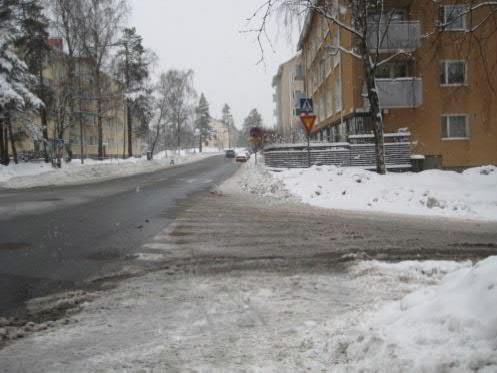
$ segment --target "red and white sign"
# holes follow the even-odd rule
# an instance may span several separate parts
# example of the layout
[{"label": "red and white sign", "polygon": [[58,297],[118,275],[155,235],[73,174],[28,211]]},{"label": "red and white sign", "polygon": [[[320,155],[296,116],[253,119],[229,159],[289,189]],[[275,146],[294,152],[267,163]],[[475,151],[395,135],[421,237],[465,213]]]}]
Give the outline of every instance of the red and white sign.
[{"label": "red and white sign", "polygon": [[316,121],[317,116],[313,114],[302,113],[300,116],[300,118],[305,130],[306,130],[307,134],[310,134],[313,129],[314,129]]}]

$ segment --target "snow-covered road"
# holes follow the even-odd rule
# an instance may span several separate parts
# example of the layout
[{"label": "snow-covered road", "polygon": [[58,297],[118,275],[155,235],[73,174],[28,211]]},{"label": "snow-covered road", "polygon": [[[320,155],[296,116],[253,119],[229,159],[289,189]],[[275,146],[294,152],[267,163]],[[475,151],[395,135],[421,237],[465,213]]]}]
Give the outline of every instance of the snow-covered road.
[{"label": "snow-covered road", "polygon": [[[412,356],[385,364],[396,352],[409,347],[401,340],[394,344],[358,327],[373,320],[363,317],[384,304],[400,309],[395,301],[410,291],[438,282],[447,271],[468,267],[469,263],[429,262],[400,268],[396,265],[359,263],[335,273],[280,273],[260,271],[201,274],[178,273],[173,270],[157,272],[125,283],[89,304],[66,325],[20,341],[0,351],[0,360],[7,371],[53,372],[82,371],[183,371],[204,372],[227,371],[345,371],[346,367],[354,367],[354,359],[359,355],[358,363],[373,371],[383,371],[393,365],[401,371],[413,367]],[[477,357],[476,345],[468,344],[458,355],[444,354],[433,366],[434,360],[424,359],[422,364],[429,369],[452,364],[465,369],[470,366],[482,367],[491,360],[481,352]],[[439,333],[439,338],[444,339],[455,332],[448,327]],[[465,352],[475,355],[467,362]],[[357,354],[362,347],[366,355]],[[419,348],[427,347],[418,340]]]},{"label": "snow-covered road", "polygon": [[[423,372],[480,370],[489,373],[497,367],[494,357],[497,335],[493,333],[497,324],[491,312],[495,307],[497,261],[492,258],[473,267],[473,263],[497,253],[497,226],[493,223],[343,212],[296,203],[274,184],[271,198],[260,197],[261,193],[240,193],[240,188],[254,191],[246,186],[247,169],[244,165],[236,176],[214,191],[193,198],[175,221],[139,247],[118,273],[108,273],[98,281],[102,290],[91,293],[62,295],[56,301],[30,302],[31,310],[69,303],[77,307],[56,324],[42,324],[40,332],[30,333],[40,325],[27,325],[22,328],[25,337],[11,341],[0,352],[0,363],[8,372],[22,370],[35,372],[98,371],[278,371],[383,372],[389,370]],[[452,355],[446,346],[459,352]]]}]

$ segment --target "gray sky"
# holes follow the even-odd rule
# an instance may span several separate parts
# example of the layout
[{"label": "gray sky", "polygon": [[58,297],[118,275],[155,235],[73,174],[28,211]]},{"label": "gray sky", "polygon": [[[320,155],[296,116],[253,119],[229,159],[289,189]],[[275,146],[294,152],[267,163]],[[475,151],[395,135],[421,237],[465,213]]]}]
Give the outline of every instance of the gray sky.
[{"label": "gray sky", "polygon": [[254,106],[261,112],[266,125],[273,125],[275,121],[273,114],[274,104],[272,98],[273,90],[271,86],[272,77],[276,72],[279,64],[290,58],[296,50],[295,44],[288,41],[283,29],[273,26],[270,30],[273,40],[274,53],[269,47],[265,51],[265,66],[256,64],[261,55],[254,34],[240,34],[240,30],[246,29],[246,20],[264,0],[192,0],[188,1],[174,0],[130,0],[132,11],[130,22],[143,37],[145,46],[154,50],[159,57],[159,69],[164,71],[170,68],[186,69],[190,68],[195,71],[195,85],[198,92],[204,92],[211,106],[211,116],[220,117],[222,107],[225,102],[231,106],[237,126],[241,126],[243,120]]}]

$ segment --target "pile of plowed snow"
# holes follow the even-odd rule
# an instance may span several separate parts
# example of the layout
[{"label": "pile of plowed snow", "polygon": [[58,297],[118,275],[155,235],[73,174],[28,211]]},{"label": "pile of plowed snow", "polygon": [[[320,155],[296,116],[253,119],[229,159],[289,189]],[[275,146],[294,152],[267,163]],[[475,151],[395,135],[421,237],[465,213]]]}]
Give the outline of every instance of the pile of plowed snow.
[{"label": "pile of plowed snow", "polygon": [[409,172],[401,173],[389,173],[383,176],[371,171],[352,168],[341,168],[333,166],[314,166],[308,169],[288,169],[270,172],[259,178],[252,177],[254,186],[263,183],[270,185],[278,181],[283,183],[284,189],[303,202],[319,207],[350,210],[369,211],[421,215],[429,215],[488,220],[497,220],[497,166],[488,166],[469,169],[461,173],[441,170],[430,170],[418,173]]}]

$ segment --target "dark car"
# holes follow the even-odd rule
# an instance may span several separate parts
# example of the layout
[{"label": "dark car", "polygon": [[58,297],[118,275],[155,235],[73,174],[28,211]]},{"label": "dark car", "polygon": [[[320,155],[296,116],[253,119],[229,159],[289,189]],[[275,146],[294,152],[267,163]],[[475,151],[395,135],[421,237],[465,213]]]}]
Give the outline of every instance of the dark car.
[{"label": "dark car", "polygon": [[236,154],[234,150],[230,149],[228,150],[226,150],[225,155],[226,158],[235,158]]}]

